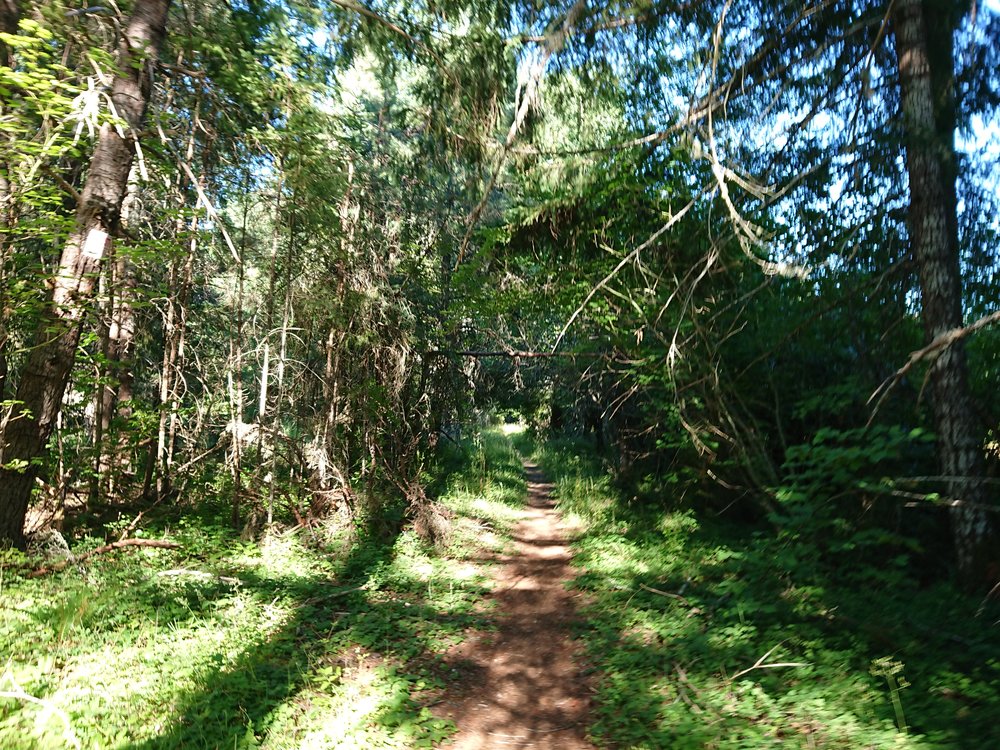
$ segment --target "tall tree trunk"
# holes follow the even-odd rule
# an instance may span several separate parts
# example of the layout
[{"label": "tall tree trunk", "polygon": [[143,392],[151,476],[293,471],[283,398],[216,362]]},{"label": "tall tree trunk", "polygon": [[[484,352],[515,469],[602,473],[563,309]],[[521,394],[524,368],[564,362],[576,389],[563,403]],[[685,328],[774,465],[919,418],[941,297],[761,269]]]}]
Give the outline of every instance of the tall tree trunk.
[{"label": "tall tree trunk", "polygon": [[[271,253],[267,297],[265,303],[265,329],[263,345],[263,362],[259,392],[257,450],[257,468],[263,470],[263,460],[265,427],[268,405],[270,368],[270,337],[274,327],[274,307],[278,268],[277,259],[281,236],[281,223],[280,218],[283,183],[283,168],[280,158],[277,162],[278,178],[276,194],[274,219],[271,237]],[[244,211],[242,253],[246,246],[247,207]]]},{"label": "tall tree trunk", "polygon": [[[167,430],[176,364],[177,350],[177,301],[179,297],[178,286],[181,274],[179,268],[180,260],[175,258],[171,263],[168,282],[168,296],[163,317],[164,346],[160,372],[158,393],[159,409],[158,426],[155,444],[155,462],[151,462],[155,467],[157,499],[162,499],[169,491],[170,482],[168,452]],[[149,463],[147,469],[147,478],[144,482],[143,499],[152,500],[152,488]],[[182,231],[178,228],[177,235]]]},{"label": "tall tree trunk", "polygon": [[242,476],[243,442],[245,438],[244,421],[244,397],[242,368],[244,283],[245,279],[244,254],[239,257],[237,293],[235,302],[234,321],[230,339],[229,371],[227,375],[229,395],[233,453],[231,462],[233,485],[231,504],[231,523],[234,528],[239,526],[243,491]]},{"label": "tall tree trunk", "polygon": [[165,463],[162,467],[168,480],[160,497],[166,495],[172,480],[173,466],[181,424],[180,417],[180,408],[183,396],[187,390],[186,369],[186,350],[190,297],[194,279],[194,264],[198,249],[198,220],[196,215],[191,221],[187,255],[182,272],[180,295],[176,300],[177,314],[175,330],[173,373],[169,403],[169,425],[167,436]]},{"label": "tall tree trunk", "polygon": [[24,544],[23,525],[37,469],[60,410],[61,403],[72,368],[85,310],[93,295],[100,264],[111,236],[116,232],[139,131],[152,92],[151,68],[164,39],[170,0],[137,0],[120,45],[118,60],[120,71],[112,83],[111,99],[119,116],[129,125],[124,139],[109,122],[102,125],[77,211],[75,226],[63,248],[59,268],[52,282],[52,297],[36,328],[35,343],[20,378],[16,399],[20,402],[21,414],[6,425],[0,461],[0,537],[19,546]]},{"label": "tall tree trunk", "polygon": [[[293,219],[290,226],[290,235],[287,245],[285,263],[285,289],[277,367],[277,393],[272,424],[272,450],[268,484],[267,521],[269,527],[273,522],[273,512],[275,493],[275,474],[277,466],[276,462],[279,444],[277,437],[281,430],[282,409],[285,396],[285,375],[287,363],[288,343],[288,334],[291,323],[293,294],[292,275],[293,256],[295,245],[295,228]],[[260,426],[263,432],[263,416]]]},{"label": "tall tree trunk", "polygon": [[[6,385],[9,367],[7,356],[8,336],[8,306],[6,300],[8,266],[10,262],[11,242],[0,234],[0,402],[6,399]],[[0,162],[0,221],[8,232],[14,226],[16,214],[12,186],[8,177],[8,165]],[[18,0],[0,0],[0,32],[12,34],[17,33],[21,12]],[[11,48],[0,42],[0,65],[13,68],[15,62]],[[0,115],[4,114],[5,107],[0,106]]]},{"label": "tall tree trunk", "polygon": [[123,469],[128,470],[131,464],[126,456],[128,443],[122,440],[122,430],[112,430],[117,416],[127,420],[131,414],[131,406],[121,406],[132,399],[133,375],[131,360],[136,328],[134,303],[137,293],[137,279],[131,261],[120,253],[109,253],[106,277],[107,289],[107,302],[101,327],[101,358],[99,366],[98,387],[94,395],[94,472],[91,480],[90,501],[95,502],[103,495],[110,499],[117,493],[118,476]]},{"label": "tall tree trunk", "polygon": [[92,471],[89,483],[88,502],[92,505],[99,501],[101,488],[102,465],[104,453],[104,446],[110,412],[106,395],[110,390],[111,367],[109,358],[110,348],[110,319],[115,306],[116,281],[113,274],[117,265],[116,248],[113,244],[109,249],[104,276],[99,283],[98,299],[103,301],[97,305],[97,321],[98,337],[100,342],[99,355],[95,359],[95,385],[92,404],[93,420],[91,435],[93,452],[92,459]]},{"label": "tall tree trunk", "polygon": [[[122,439],[123,430],[112,431],[116,416],[126,420],[131,416],[131,405],[133,380],[132,359],[136,327],[134,303],[137,295],[137,280],[134,267],[127,254],[119,252],[115,254],[107,275],[109,279],[109,307],[106,355],[106,366],[110,379],[100,390],[100,429],[105,438],[98,455],[97,477],[103,484],[101,489],[110,499],[118,492],[118,479],[121,472],[130,470],[130,462],[127,456],[127,441]],[[135,220],[137,198],[139,185],[137,170],[134,165],[130,175],[120,220],[121,226],[128,228]]]},{"label": "tall tree trunk", "polygon": [[[913,253],[919,268],[925,335],[928,340],[963,325],[962,297],[957,220],[956,180],[957,172],[954,144],[955,110],[953,83],[953,35],[957,20],[955,8],[929,0],[897,0],[894,22],[910,196],[909,225]],[[988,499],[983,481],[982,433],[969,386],[966,354],[961,341],[944,352],[930,368],[930,386],[941,470],[948,479],[950,495],[957,501],[950,513],[960,575],[968,586],[981,585],[987,576],[995,535],[984,505]]]},{"label": "tall tree trunk", "polygon": [[[137,293],[137,280],[135,270],[128,258],[120,257],[116,260],[115,275],[119,288],[115,306],[112,312],[108,358],[116,382],[103,390],[103,429],[106,435],[110,432],[115,416],[124,421],[130,419],[134,377],[132,360],[136,328],[134,303]],[[122,432],[116,429],[114,442],[108,445],[107,451],[102,454],[100,472],[105,480],[105,489],[110,498],[118,492],[118,475],[131,470],[131,463],[127,453],[127,441],[122,440]]]},{"label": "tall tree trunk", "polygon": [[[164,336],[164,346],[159,385],[159,405],[160,409],[156,445],[156,491],[158,500],[164,498],[171,493],[174,455],[178,428],[178,413],[184,385],[184,369],[187,311],[194,270],[194,259],[197,252],[198,230],[198,216],[193,216],[184,236],[187,247],[186,255],[174,259],[170,270],[168,298],[163,322]],[[177,221],[178,236],[182,236],[183,224],[181,220]],[[145,492],[149,490],[148,483]]]}]

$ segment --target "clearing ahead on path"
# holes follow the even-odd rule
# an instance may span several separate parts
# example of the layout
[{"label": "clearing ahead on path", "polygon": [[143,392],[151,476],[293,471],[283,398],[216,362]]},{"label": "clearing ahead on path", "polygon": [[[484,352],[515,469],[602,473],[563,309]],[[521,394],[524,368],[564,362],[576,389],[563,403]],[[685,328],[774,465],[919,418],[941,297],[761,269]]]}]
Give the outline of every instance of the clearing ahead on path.
[{"label": "clearing ahead on path", "polygon": [[566,590],[566,582],[572,577],[567,527],[562,524],[539,468],[525,463],[528,482],[528,503],[513,533],[515,549],[499,558],[492,597],[496,603],[497,631],[474,634],[448,654],[460,676],[450,688],[440,711],[457,723],[458,731],[451,747],[460,750],[487,748],[528,748],[578,750],[594,748],[586,739],[590,691],[583,669],[581,649],[571,638],[570,627],[576,616],[575,601],[580,594]]}]

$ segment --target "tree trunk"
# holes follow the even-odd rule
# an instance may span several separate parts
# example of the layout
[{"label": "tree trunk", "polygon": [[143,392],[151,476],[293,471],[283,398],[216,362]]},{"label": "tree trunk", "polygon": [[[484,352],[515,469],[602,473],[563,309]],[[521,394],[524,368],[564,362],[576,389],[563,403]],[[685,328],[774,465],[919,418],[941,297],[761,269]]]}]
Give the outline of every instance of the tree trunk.
[{"label": "tree trunk", "polygon": [[[135,270],[128,259],[119,257],[115,274],[119,287],[117,301],[111,318],[109,360],[112,365],[116,384],[104,390],[103,428],[106,434],[110,431],[115,417],[126,423],[131,416],[134,375],[132,361],[136,328],[134,301],[137,293],[137,280]],[[105,477],[107,494],[112,498],[118,491],[118,476],[131,471],[131,462],[127,452],[127,441],[122,439],[123,431],[119,429],[115,431],[115,440],[102,457],[100,472]]]},{"label": "tree trunk", "polygon": [[[21,13],[21,9],[18,0],[0,0],[0,32],[11,34],[16,34],[18,30]],[[0,64],[9,67],[13,67],[14,61],[12,51],[8,46],[0,42]]]},{"label": "tree trunk", "polygon": [[[0,234],[0,402],[6,399],[6,388],[9,366],[7,356],[8,339],[8,306],[5,297],[8,286],[7,276],[10,259],[11,242]],[[8,177],[9,166],[5,163],[0,163],[0,214],[4,229],[9,232],[14,226],[16,214],[12,186]],[[18,2],[14,0],[0,0],[0,33],[17,34],[21,12]],[[13,54],[7,45],[0,43],[0,64],[13,69],[15,62]],[[0,116],[4,115],[6,107],[0,105]]]},{"label": "tree trunk", "polygon": [[[925,336],[927,340],[963,325],[962,298],[957,221],[956,180],[957,170],[954,143],[955,113],[953,82],[953,35],[957,19],[954,10],[922,0],[897,0],[894,22],[910,196],[909,225],[913,254],[919,268]],[[984,583],[993,552],[994,532],[984,506],[988,499],[983,477],[982,434],[968,383],[967,357],[961,341],[944,352],[932,365],[929,378],[941,471],[948,479],[949,493],[958,502],[952,506],[951,517],[959,570],[964,583],[974,587]]]},{"label": "tree trunk", "polygon": [[[285,377],[288,355],[288,335],[291,323],[293,298],[292,269],[295,245],[294,220],[290,226],[290,234],[287,246],[285,262],[285,294],[282,317],[276,377],[277,393],[272,424],[273,442],[268,486],[267,519],[268,527],[273,523],[273,512],[275,493],[275,477],[278,446],[277,436],[281,429],[282,408],[285,396]],[[261,420],[261,430],[263,433],[263,414]]]},{"label": "tree trunk", "polygon": [[121,440],[122,430],[112,430],[117,416],[126,419],[131,415],[128,407],[121,408],[121,403],[131,401],[133,380],[131,361],[136,325],[133,303],[137,290],[137,281],[134,270],[126,257],[109,254],[107,274],[107,307],[102,325],[102,356],[98,388],[95,393],[94,456],[94,475],[91,481],[90,499],[95,503],[103,493],[110,499],[117,491],[117,477],[121,470],[129,466],[128,458],[123,458],[127,450],[127,443]]},{"label": "tree trunk", "polygon": [[[178,437],[181,426],[180,417],[180,408],[183,396],[187,389],[186,374],[186,348],[190,299],[194,278],[194,264],[198,249],[198,220],[196,215],[191,221],[187,253],[182,271],[179,294],[175,299],[176,313],[173,350],[171,388],[168,407],[169,415],[169,422],[164,462],[161,467],[165,478],[160,497],[165,497],[171,490],[174,458],[176,454]],[[204,176],[198,179],[203,183]]]},{"label": "tree trunk", "polygon": [[[136,322],[134,302],[137,298],[138,284],[135,269],[127,254],[117,253],[108,271],[109,285],[109,312],[107,352],[107,366],[110,379],[100,390],[100,428],[105,438],[105,443],[98,456],[97,476],[103,483],[102,490],[110,500],[117,494],[120,475],[131,470],[131,462],[128,456],[128,440],[123,438],[127,431],[120,429],[113,429],[116,419],[127,421],[131,415],[131,402],[134,377],[132,360],[136,328]],[[120,222],[125,229],[136,222],[136,206],[139,185],[137,171],[134,165],[129,177],[126,197],[123,204]]]},{"label": "tree trunk", "polygon": [[111,369],[109,361],[110,345],[110,320],[115,304],[116,283],[113,274],[117,265],[116,248],[112,245],[109,249],[107,261],[104,268],[104,277],[100,280],[97,298],[103,301],[97,305],[97,326],[100,344],[99,349],[99,356],[95,358],[95,385],[91,407],[93,415],[91,432],[92,442],[92,472],[89,482],[88,503],[94,505],[99,501],[101,490],[101,481],[105,439],[108,426],[106,420],[110,414],[106,394],[111,390],[109,384]]},{"label": "tree trunk", "polygon": [[16,395],[22,414],[10,421],[4,433],[0,469],[0,537],[20,546],[24,544],[23,525],[37,470],[58,415],[75,356],[85,310],[92,297],[101,261],[111,236],[116,231],[141,124],[147,108],[152,88],[151,68],[165,36],[170,0],[138,0],[119,47],[120,72],[114,79],[110,96],[119,117],[127,123],[126,137],[121,137],[111,123],[102,125],[78,208],[75,225],[64,247],[56,276],[52,281],[52,297],[36,328],[35,343],[21,376]]},{"label": "tree trunk", "polygon": [[233,485],[231,504],[231,523],[234,528],[239,527],[243,492],[242,479],[242,470],[244,430],[244,419],[243,362],[242,358],[243,346],[243,312],[245,283],[245,254],[241,254],[238,265],[237,297],[235,301],[234,322],[230,339],[230,352],[227,377],[229,394],[233,452],[231,461]]}]

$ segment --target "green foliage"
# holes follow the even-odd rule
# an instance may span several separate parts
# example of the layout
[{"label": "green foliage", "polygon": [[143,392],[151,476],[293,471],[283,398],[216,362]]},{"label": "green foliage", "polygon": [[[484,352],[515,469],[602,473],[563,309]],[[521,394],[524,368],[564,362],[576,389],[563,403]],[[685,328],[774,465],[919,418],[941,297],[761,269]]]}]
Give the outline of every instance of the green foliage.
[{"label": "green foliage", "polygon": [[[78,153],[75,149],[84,130],[90,139],[102,120],[102,102],[91,78],[89,91],[72,80],[72,71],[60,62],[56,37],[52,30],[35,20],[22,19],[18,34],[0,33],[0,40],[19,60],[15,69],[0,64],[0,98],[6,105],[2,118],[4,129],[4,157],[17,182],[26,187],[32,185],[41,166],[69,153]],[[106,57],[97,49],[92,52],[95,58],[94,66],[107,63]]]},{"label": "green foliage", "polygon": [[[41,492],[90,547],[128,527],[134,505],[177,508],[150,529],[183,540],[184,554],[144,551],[37,583],[9,582],[11,681],[46,703],[7,699],[0,710],[5,736],[58,743],[69,725],[87,746],[184,746],[411,745],[434,743],[448,730],[413,699],[434,677],[410,668],[470,624],[481,583],[427,549],[406,524],[442,497],[455,517],[442,549],[452,556],[508,525],[524,491],[517,457],[500,435],[447,443],[457,426],[493,406],[567,439],[539,447],[565,510],[591,525],[579,548],[597,605],[589,643],[604,663],[598,738],[641,746],[725,745],[936,746],[990,734],[973,713],[948,716],[948,701],[994,710],[996,665],[914,648],[902,602],[969,613],[969,601],[929,585],[948,574],[939,549],[945,536],[929,434],[916,371],[894,388],[871,427],[868,397],[923,340],[906,225],[891,33],[878,4],[825,4],[808,13],[789,3],[647,5],[446,3],[354,6],[349,3],[202,1],[175,10],[159,67],[127,212],[86,314],[71,390],[64,399]],[[30,380],[22,365],[50,291],[53,266],[76,210],[97,128],[122,125],[106,104],[124,17],[117,8],[41,3],[0,46],[13,65],[0,68],[0,347],[3,387]],[[966,311],[988,314],[997,299],[995,201],[982,194],[993,163],[970,155],[959,176]],[[990,112],[998,22],[961,31],[963,112]],[[865,669],[879,653],[862,627],[870,611],[891,631],[915,685],[905,706],[917,732],[906,737],[897,683],[890,680],[891,714]],[[996,423],[997,335],[987,330],[968,343],[985,423]],[[232,499],[252,536],[268,518],[327,526],[330,533],[241,541],[226,525]],[[979,655],[990,641],[950,613],[942,620]],[[99,423],[97,401],[128,383],[122,401]],[[125,352],[111,355],[111,329],[137,331]],[[706,133],[705,94],[727,92]],[[504,354],[520,350],[571,357],[465,356],[468,349]],[[752,667],[760,656],[806,667]],[[131,671],[150,701],[117,679]],[[0,392],[3,422],[18,408]],[[99,503],[74,517],[85,496]],[[92,683],[102,696],[76,699]],[[716,510],[735,526],[708,521]],[[135,319],[116,319],[124,302]]]},{"label": "green foliage", "polygon": [[[478,443],[486,464],[455,457],[450,474],[439,476],[441,503],[454,517],[446,553],[433,550],[408,527],[393,539],[377,540],[316,530],[273,531],[259,542],[241,541],[225,523],[226,511],[161,515],[143,536],[166,536],[182,544],[181,550],[140,549],[94,558],[85,565],[37,579],[22,578],[18,553],[5,552],[0,577],[0,657],[6,666],[0,690],[25,696],[0,698],[0,745],[6,748],[209,748],[432,747],[455,729],[427,709],[449,674],[440,654],[470,627],[488,627],[488,618],[475,606],[488,585],[480,554],[484,527],[490,526],[495,550],[504,544],[516,508],[525,495],[519,460],[504,437],[488,434]],[[77,554],[103,541],[83,538],[74,545]]]},{"label": "green foliage", "polygon": [[876,557],[884,557],[893,546],[918,550],[917,543],[892,532],[887,521],[895,511],[893,496],[898,485],[895,477],[904,476],[932,459],[933,435],[918,427],[908,430],[898,426],[873,425],[869,428],[842,430],[826,427],[817,431],[810,443],[788,447],[783,467],[784,483],[775,493],[781,509],[772,516],[772,520],[791,534],[821,550],[843,553],[870,546]]},{"label": "green foliage", "polygon": [[[942,748],[988,746],[1000,741],[996,726],[987,717],[1000,710],[1000,668],[992,655],[998,638],[975,613],[980,599],[957,594],[946,585],[923,588],[906,575],[887,578],[879,570],[887,560],[852,561],[850,572],[817,561],[810,547],[816,539],[799,539],[682,510],[665,510],[672,498],[661,498],[660,505],[633,502],[611,482],[586,443],[539,444],[534,455],[555,483],[559,506],[586,521],[589,527],[575,544],[576,584],[591,597],[581,631],[594,671],[596,702],[592,734],[597,742],[625,748],[708,747]],[[867,438],[890,453],[909,444],[909,432],[887,429]],[[844,435],[823,433],[816,443],[833,451]],[[819,462],[829,472],[841,463],[833,459]],[[904,663],[908,686],[899,678]]]}]

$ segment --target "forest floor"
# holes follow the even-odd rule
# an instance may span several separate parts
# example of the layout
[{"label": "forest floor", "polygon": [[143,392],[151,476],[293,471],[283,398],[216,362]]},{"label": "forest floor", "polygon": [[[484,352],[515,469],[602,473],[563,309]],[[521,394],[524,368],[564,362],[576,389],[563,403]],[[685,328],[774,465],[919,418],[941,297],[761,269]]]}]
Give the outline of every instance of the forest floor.
[{"label": "forest floor", "polygon": [[481,630],[453,648],[445,657],[455,665],[458,678],[450,684],[438,712],[456,723],[458,730],[452,746],[457,750],[478,750],[482,748],[555,748],[573,750],[594,747],[586,739],[591,695],[580,645],[572,640],[571,630],[577,618],[576,603],[581,594],[566,587],[572,577],[570,541],[575,529],[563,522],[550,493],[552,487],[535,464],[526,464],[528,501],[513,531],[513,547],[497,558],[491,599],[495,604],[497,616],[495,630]]},{"label": "forest floor", "polygon": [[[211,491],[198,502],[159,508],[132,534],[177,545],[169,548],[137,547],[97,556],[34,579],[24,574],[42,563],[11,552],[0,554],[0,748],[7,750],[384,750],[562,749],[685,750],[785,747],[801,750],[945,750],[1000,746],[1000,603],[959,593],[947,580],[921,584],[906,554],[885,557],[883,546],[836,547],[832,531],[823,544],[697,511],[661,481],[654,495],[640,497],[619,487],[585,440],[537,441],[524,431],[486,430],[439,456],[430,489],[451,526],[437,546],[422,540],[399,506],[396,523],[370,524],[335,517],[315,527],[277,526],[258,539],[242,539],[229,522],[229,494]],[[132,522],[124,516],[117,526],[79,526],[68,538],[79,560]]]},{"label": "forest floor", "polygon": [[591,705],[587,737],[598,747],[643,750],[732,750],[767,747],[892,750],[945,750],[1000,746],[1000,659],[1000,610],[997,603],[962,594],[947,580],[922,585],[913,573],[911,556],[853,539],[839,547],[835,529],[822,539],[807,535],[799,537],[694,509],[694,501],[680,502],[661,476],[654,492],[641,496],[617,485],[586,440],[534,441],[528,433],[511,435],[517,450],[537,462],[553,485],[551,492],[562,518],[580,526],[572,541],[573,591],[580,591],[578,637],[590,666]]}]

